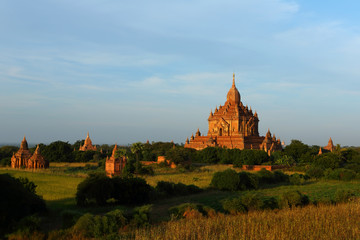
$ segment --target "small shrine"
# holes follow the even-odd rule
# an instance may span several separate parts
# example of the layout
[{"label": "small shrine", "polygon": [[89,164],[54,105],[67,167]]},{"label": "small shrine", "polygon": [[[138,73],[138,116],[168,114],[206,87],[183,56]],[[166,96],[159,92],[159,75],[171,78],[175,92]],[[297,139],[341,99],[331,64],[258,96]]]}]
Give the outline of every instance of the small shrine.
[{"label": "small shrine", "polygon": [[116,143],[115,146],[112,152],[112,153],[111,157],[107,157],[106,160],[105,165],[105,169],[106,175],[110,177],[117,176],[121,175],[126,164],[127,160],[128,159],[124,156],[117,156],[116,151],[117,153],[118,148]]},{"label": "small shrine", "polygon": [[11,167],[14,168],[23,168],[40,169],[47,168],[49,167],[49,163],[48,161],[44,159],[40,152],[39,145],[37,145],[37,147],[33,155],[29,150],[27,141],[25,135],[21,143],[20,148],[16,153],[13,153],[13,155],[11,159]]}]

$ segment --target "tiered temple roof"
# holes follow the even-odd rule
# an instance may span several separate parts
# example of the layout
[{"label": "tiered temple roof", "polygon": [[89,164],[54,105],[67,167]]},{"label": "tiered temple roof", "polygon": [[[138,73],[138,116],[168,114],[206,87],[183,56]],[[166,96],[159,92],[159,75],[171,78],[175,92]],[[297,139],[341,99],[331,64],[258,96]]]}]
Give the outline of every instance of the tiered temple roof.
[{"label": "tiered temple roof", "polygon": [[88,131],[87,136],[85,140],[83,145],[82,146],[80,145],[79,151],[96,151],[97,149],[95,145],[92,145],[92,142],[89,136],[89,132]]},{"label": "tiered temple roof", "polygon": [[227,98],[225,104],[215,108],[214,112],[211,111],[208,119],[209,127],[207,136],[202,136],[198,128],[197,134],[191,136],[190,140],[186,139],[185,147],[197,149],[202,149],[211,146],[217,146],[230,148],[249,149],[261,149],[270,152],[282,149],[281,145],[281,141],[274,136],[272,137],[270,132],[264,137],[259,136],[258,127],[259,120],[257,111],[254,114],[251,108],[242,104],[240,94],[235,84],[235,75],[233,75],[233,82],[231,87],[227,94]]}]

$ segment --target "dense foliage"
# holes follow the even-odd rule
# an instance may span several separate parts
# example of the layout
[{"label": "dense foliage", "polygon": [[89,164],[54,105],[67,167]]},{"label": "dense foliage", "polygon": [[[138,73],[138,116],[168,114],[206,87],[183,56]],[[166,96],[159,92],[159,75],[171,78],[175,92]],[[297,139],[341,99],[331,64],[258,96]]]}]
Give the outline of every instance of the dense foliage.
[{"label": "dense foliage", "polygon": [[6,233],[13,230],[17,224],[19,220],[27,216],[37,213],[45,211],[46,209],[45,203],[42,198],[35,194],[35,190],[36,186],[31,182],[26,179],[17,179],[7,174],[0,174],[0,237]]},{"label": "dense foliage", "polygon": [[257,189],[258,188],[264,186],[268,184],[283,183],[289,183],[289,176],[280,171],[271,172],[267,170],[263,169],[256,173],[251,173],[243,171],[238,173],[234,170],[230,169],[226,169],[225,171],[219,172],[214,173],[210,186],[216,189],[232,191]]},{"label": "dense foliage", "polygon": [[86,206],[92,204],[105,205],[109,199],[114,199],[119,204],[136,204],[148,202],[150,199],[150,193],[152,189],[146,182],[144,179],[135,177],[122,177],[109,178],[104,174],[90,174],[85,180],[78,185],[76,196],[77,204],[80,206]]}]

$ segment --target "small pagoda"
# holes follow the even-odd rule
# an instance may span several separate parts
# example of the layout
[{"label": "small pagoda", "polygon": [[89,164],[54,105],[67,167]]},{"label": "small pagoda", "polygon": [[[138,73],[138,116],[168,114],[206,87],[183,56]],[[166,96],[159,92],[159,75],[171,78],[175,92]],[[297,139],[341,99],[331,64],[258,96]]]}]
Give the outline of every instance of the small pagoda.
[{"label": "small pagoda", "polygon": [[89,136],[89,132],[88,131],[87,136],[85,140],[83,145],[82,146],[80,145],[79,151],[96,151],[97,149],[95,145],[93,145],[91,140]]},{"label": "small pagoda", "polygon": [[48,168],[49,166],[49,161],[45,160],[45,158],[41,155],[39,147],[39,145],[37,145],[37,147],[34,153],[30,159],[28,161],[28,168],[39,169],[44,168]]},{"label": "small pagoda", "polygon": [[33,155],[29,150],[28,145],[25,135],[21,143],[20,148],[16,153],[13,153],[13,155],[11,159],[11,167],[14,168],[24,168],[37,169],[41,169],[48,168],[49,166],[49,161],[45,160],[45,158],[41,155],[40,150],[38,145]]},{"label": "small pagoda", "polygon": [[333,152],[336,148],[333,143],[331,136],[328,142],[327,146],[323,147],[320,147],[318,155],[321,155],[323,152],[324,149],[327,153],[328,151]]},{"label": "small pagoda", "polygon": [[105,165],[105,169],[106,175],[110,177],[117,176],[121,175],[123,170],[125,167],[127,160],[128,159],[124,156],[117,156],[116,153],[118,149],[117,144],[115,144],[111,157],[107,157],[106,160]]},{"label": "small pagoda", "polygon": [[16,153],[13,153],[13,155],[11,159],[11,167],[14,168],[21,168],[25,167],[26,168],[28,164],[28,160],[30,159],[32,155],[30,151],[29,150],[27,141],[25,135],[21,143],[20,148]]}]

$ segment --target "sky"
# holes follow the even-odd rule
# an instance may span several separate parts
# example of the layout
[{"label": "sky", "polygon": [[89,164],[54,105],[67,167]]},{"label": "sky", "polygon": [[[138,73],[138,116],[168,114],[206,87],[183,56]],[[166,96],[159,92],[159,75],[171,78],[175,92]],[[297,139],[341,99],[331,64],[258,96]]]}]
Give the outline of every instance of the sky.
[{"label": "sky", "polygon": [[198,129],[205,135],[209,129],[207,119],[211,110],[225,103],[226,95],[232,84],[232,74],[236,74],[236,85],[241,95],[242,102],[258,112],[260,135],[265,135],[268,129],[287,144],[294,138],[307,144],[325,146],[330,136],[335,143],[344,146],[360,146],[360,134],[360,28],[359,1],[350,1],[222,0],[181,0],[177,1],[159,0],[137,0],[133,1],[105,0],[17,0],[1,0],[0,5],[0,143],[19,143],[25,134],[29,143],[48,143],[58,140],[73,142],[85,138],[88,131],[94,144],[123,144],[150,141],[172,141],[182,143]]}]

